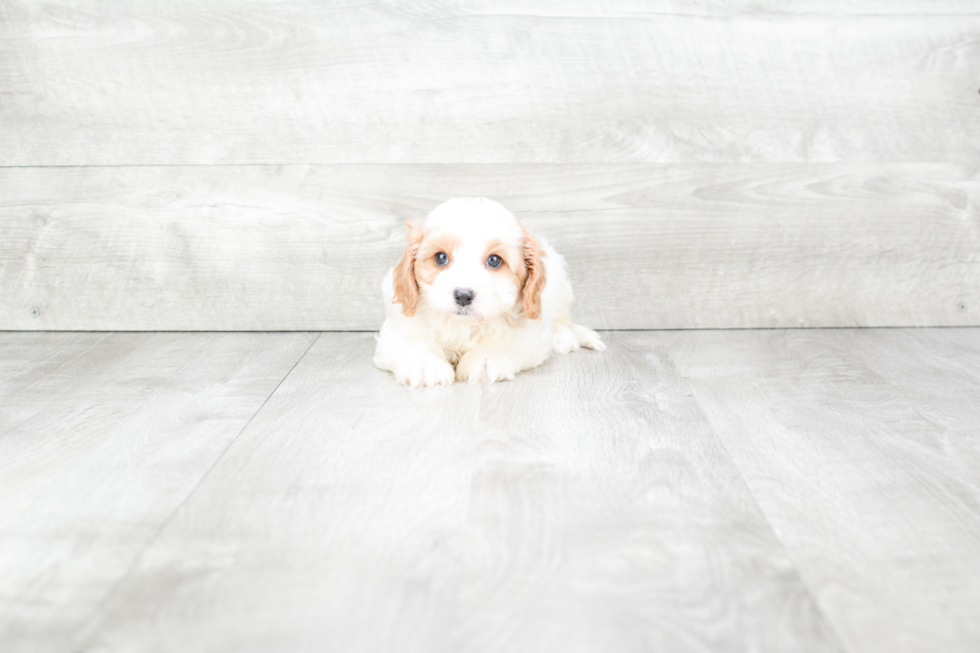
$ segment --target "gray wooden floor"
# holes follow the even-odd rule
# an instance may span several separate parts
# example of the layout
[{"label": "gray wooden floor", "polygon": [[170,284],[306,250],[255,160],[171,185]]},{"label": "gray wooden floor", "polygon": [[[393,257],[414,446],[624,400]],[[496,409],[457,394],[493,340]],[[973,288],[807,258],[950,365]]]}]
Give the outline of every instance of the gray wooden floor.
[{"label": "gray wooden floor", "polygon": [[566,355],[504,384],[408,391],[369,364],[374,339],[369,333],[0,333],[0,650],[7,652],[141,651],[977,651],[980,642],[980,328],[944,329],[606,332],[609,352]]}]

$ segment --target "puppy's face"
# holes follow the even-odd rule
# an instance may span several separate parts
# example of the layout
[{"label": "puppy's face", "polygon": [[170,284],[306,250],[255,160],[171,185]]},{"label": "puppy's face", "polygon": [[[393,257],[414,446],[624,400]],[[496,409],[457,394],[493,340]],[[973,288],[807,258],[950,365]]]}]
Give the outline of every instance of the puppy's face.
[{"label": "puppy's face", "polygon": [[522,311],[532,320],[540,315],[540,296],[545,280],[540,247],[532,235],[519,224],[515,216],[500,204],[483,198],[461,198],[446,202],[431,212],[421,225],[409,223],[408,246],[394,273],[395,301],[401,303],[403,314],[412,316],[420,303],[462,321],[482,321]]}]

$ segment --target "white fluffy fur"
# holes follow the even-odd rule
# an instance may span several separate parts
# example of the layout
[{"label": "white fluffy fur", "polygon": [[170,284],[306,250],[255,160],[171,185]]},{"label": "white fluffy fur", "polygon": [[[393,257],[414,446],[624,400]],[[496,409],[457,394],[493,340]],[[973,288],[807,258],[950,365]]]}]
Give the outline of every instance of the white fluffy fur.
[{"label": "white fluffy fur", "polygon": [[[381,285],[387,316],[379,335],[374,361],[378,368],[391,371],[399,383],[413,387],[449,385],[455,380],[486,383],[513,379],[518,372],[541,365],[553,352],[566,353],[584,347],[602,351],[606,347],[594,331],[572,322],[569,310],[574,299],[563,257],[537,236],[525,231],[513,214],[500,204],[484,198],[456,198],[437,206],[420,226],[409,225],[411,229],[421,229],[422,240],[443,238],[455,243],[448,266],[441,267],[430,285],[416,275],[422,261],[406,266],[418,288],[418,299],[414,315],[406,315],[393,284],[394,267],[385,276]],[[519,274],[527,272],[524,257],[504,263],[515,268],[513,274],[488,268],[486,259],[491,241],[510,243],[515,251],[523,252],[529,238],[545,253],[534,261],[544,267],[545,284],[540,296],[540,314],[535,320],[527,316]],[[472,289],[476,294],[470,307],[460,307],[452,294],[457,288]]]}]

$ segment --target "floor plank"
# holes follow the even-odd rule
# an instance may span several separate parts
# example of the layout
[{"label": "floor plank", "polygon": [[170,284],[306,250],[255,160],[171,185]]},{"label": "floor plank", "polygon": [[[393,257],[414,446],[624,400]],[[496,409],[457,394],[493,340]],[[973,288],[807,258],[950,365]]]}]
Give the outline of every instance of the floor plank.
[{"label": "floor plank", "polygon": [[314,338],[316,334],[292,334],[0,333],[0,579],[0,649],[6,653],[69,652],[80,629],[92,618],[138,555],[283,379]]},{"label": "floor plank", "polygon": [[451,543],[465,521],[472,466],[472,438],[479,413],[480,386],[456,385],[445,391],[415,392],[395,385],[391,377],[370,365],[375,340],[370,335],[324,333],[167,529],[145,554],[82,642],[86,650],[209,651],[320,651],[451,650],[445,636],[452,621],[457,561]]},{"label": "floor plank", "polygon": [[976,650],[980,637],[972,612],[980,597],[980,462],[980,328],[605,333],[609,351],[561,356],[507,384],[411,391],[370,365],[371,334],[325,333],[306,351],[316,334],[0,334],[0,574],[0,651],[78,651],[371,650],[428,651],[844,651],[851,653]]},{"label": "floor plank", "polygon": [[481,434],[463,548],[467,563],[460,581],[460,651],[838,651],[835,634],[828,628],[808,592],[674,366],[667,351],[645,333],[606,333],[607,353],[562,357],[512,383],[486,388],[481,409]]},{"label": "floor plank", "polygon": [[645,335],[610,334],[610,353],[581,352],[554,360],[511,383],[490,387],[459,385],[427,391],[402,389],[368,363],[374,342],[368,334],[324,334],[133,569],[81,643],[92,650],[227,650],[572,651],[839,650],[814,603],[663,351],[649,350]]},{"label": "floor plank", "polygon": [[444,0],[421,3],[210,0],[206,5],[174,2],[81,3],[5,0],[0,16],[0,125],[0,165],[372,163],[662,162],[943,161],[974,162],[980,154],[976,68],[980,12],[971,0],[926,0],[845,5],[830,1],[693,3],[682,0],[536,3]]},{"label": "floor plank", "polygon": [[977,423],[980,388],[980,329],[955,330],[712,332],[674,334],[666,338],[674,358],[778,536],[786,546],[830,622],[850,651],[976,651],[980,640],[975,606],[980,602],[980,456]]},{"label": "floor plank", "polygon": [[404,248],[404,220],[420,218],[451,195],[487,195],[498,199],[558,248],[569,264],[577,298],[575,315],[593,328],[636,328],[980,325],[980,235],[972,215],[980,200],[980,170],[975,166],[916,164],[643,165],[639,164],[165,167],[0,169],[0,329],[103,330],[265,330],[378,329],[384,315],[378,284]]}]

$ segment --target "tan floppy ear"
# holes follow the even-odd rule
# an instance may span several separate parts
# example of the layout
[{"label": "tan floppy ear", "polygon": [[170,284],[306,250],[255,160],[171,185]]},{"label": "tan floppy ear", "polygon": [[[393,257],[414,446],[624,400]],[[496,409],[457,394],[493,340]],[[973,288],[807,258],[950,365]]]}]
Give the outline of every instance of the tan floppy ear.
[{"label": "tan floppy ear", "polygon": [[524,310],[529,319],[539,319],[541,312],[541,295],[546,283],[546,277],[543,258],[547,255],[533,233],[524,228],[524,262],[527,275],[522,291]]},{"label": "tan floppy ear", "polygon": [[393,271],[393,282],[394,296],[393,303],[401,303],[403,314],[409,317],[413,316],[417,309],[419,294],[419,290],[414,270],[416,258],[422,239],[422,229],[420,224],[407,221],[407,243],[404,253]]}]

